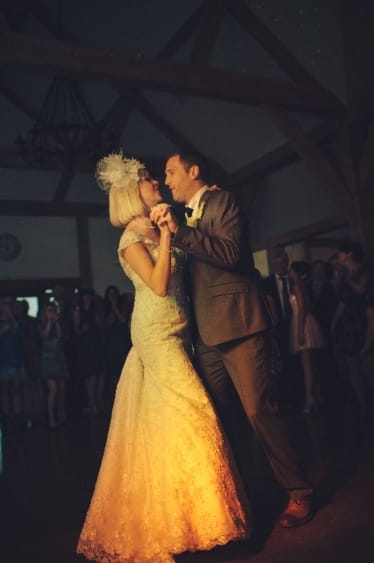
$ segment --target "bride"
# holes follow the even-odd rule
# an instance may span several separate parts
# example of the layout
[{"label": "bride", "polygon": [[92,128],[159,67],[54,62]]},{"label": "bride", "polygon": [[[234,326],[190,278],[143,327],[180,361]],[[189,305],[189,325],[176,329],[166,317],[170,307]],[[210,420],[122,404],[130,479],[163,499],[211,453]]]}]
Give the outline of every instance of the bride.
[{"label": "bride", "polygon": [[96,169],[99,186],[109,193],[109,214],[111,223],[124,229],[118,248],[119,260],[124,271],[134,284],[135,298],[131,330],[133,346],[127,357],[117,388],[107,440],[93,495],[76,550],[88,559],[100,562],[158,563],[174,561],[173,555],[186,551],[207,550],[230,541],[249,537],[250,515],[240,481],[211,403],[190,360],[189,351],[188,311],[183,284],[183,254],[171,246],[171,233],[162,221],[155,230],[148,218],[151,208],[162,200],[157,181],[151,178],[144,166],[134,158],[126,158],[121,154],[112,154],[100,160]]}]

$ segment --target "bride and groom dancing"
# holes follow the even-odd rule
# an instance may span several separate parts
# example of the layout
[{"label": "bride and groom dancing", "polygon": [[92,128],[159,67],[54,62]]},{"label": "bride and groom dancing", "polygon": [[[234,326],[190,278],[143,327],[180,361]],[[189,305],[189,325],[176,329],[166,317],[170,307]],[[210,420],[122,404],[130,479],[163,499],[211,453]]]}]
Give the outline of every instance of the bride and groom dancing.
[{"label": "bride and groom dancing", "polygon": [[[312,516],[312,487],[303,474],[288,438],[284,422],[271,401],[268,345],[270,322],[252,257],[247,223],[230,192],[211,189],[206,185],[206,166],[200,155],[179,153],[170,157],[166,164],[166,181],[174,200],[193,209],[184,222],[178,221],[170,205],[163,202],[158,183],[137,160],[118,154],[108,155],[97,164],[98,183],[109,195],[109,215],[112,225],[124,228],[118,248],[119,262],[136,289],[131,328],[133,346],[128,355],[117,388],[106,445],[94,492],[76,550],[91,560],[115,562],[173,562],[173,555],[186,551],[207,550],[234,540],[249,538],[251,531],[250,508],[226,436],[230,436],[229,386],[233,384],[249,421],[263,446],[278,483],[289,493],[289,502],[280,518],[281,526],[292,527],[306,523]],[[194,357],[191,361],[191,326],[194,334]],[[184,289],[188,278],[189,300]]]}]

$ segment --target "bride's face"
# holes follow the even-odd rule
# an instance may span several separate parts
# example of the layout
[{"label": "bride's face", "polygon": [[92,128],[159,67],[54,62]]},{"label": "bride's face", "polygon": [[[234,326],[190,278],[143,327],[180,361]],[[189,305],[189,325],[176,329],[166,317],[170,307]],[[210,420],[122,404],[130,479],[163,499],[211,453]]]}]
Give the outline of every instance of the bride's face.
[{"label": "bride's face", "polygon": [[151,177],[147,170],[142,170],[139,174],[139,188],[141,197],[146,207],[150,210],[154,206],[162,201],[162,197],[161,193],[159,189],[159,182]]}]

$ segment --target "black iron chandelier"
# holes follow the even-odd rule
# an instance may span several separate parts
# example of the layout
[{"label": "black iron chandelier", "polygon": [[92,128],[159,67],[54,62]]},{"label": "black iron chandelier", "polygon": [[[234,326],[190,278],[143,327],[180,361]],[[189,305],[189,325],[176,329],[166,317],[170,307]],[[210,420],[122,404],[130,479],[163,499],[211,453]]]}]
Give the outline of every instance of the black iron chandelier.
[{"label": "black iron chandelier", "polygon": [[96,157],[105,152],[111,151],[118,143],[118,138],[104,136],[100,127],[96,123],[79,89],[77,82],[68,77],[56,76],[52,81],[46,97],[35,123],[25,137],[19,136],[16,141],[19,147],[19,151],[25,160],[42,163],[52,156],[64,158],[68,160],[82,156],[89,156]]}]

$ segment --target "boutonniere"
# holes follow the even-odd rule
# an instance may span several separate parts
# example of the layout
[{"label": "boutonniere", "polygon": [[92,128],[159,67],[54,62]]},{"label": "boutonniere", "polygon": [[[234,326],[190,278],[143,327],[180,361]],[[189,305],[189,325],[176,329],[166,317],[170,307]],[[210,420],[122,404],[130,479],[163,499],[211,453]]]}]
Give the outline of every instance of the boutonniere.
[{"label": "boutonniere", "polygon": [[195,207],[191,216],[188,216],[185,212],[186,225],[192,228],[196,228],[198,222],[201,218],[203,214],[206,203],[205,201],[200,201],[197,207]]}]

